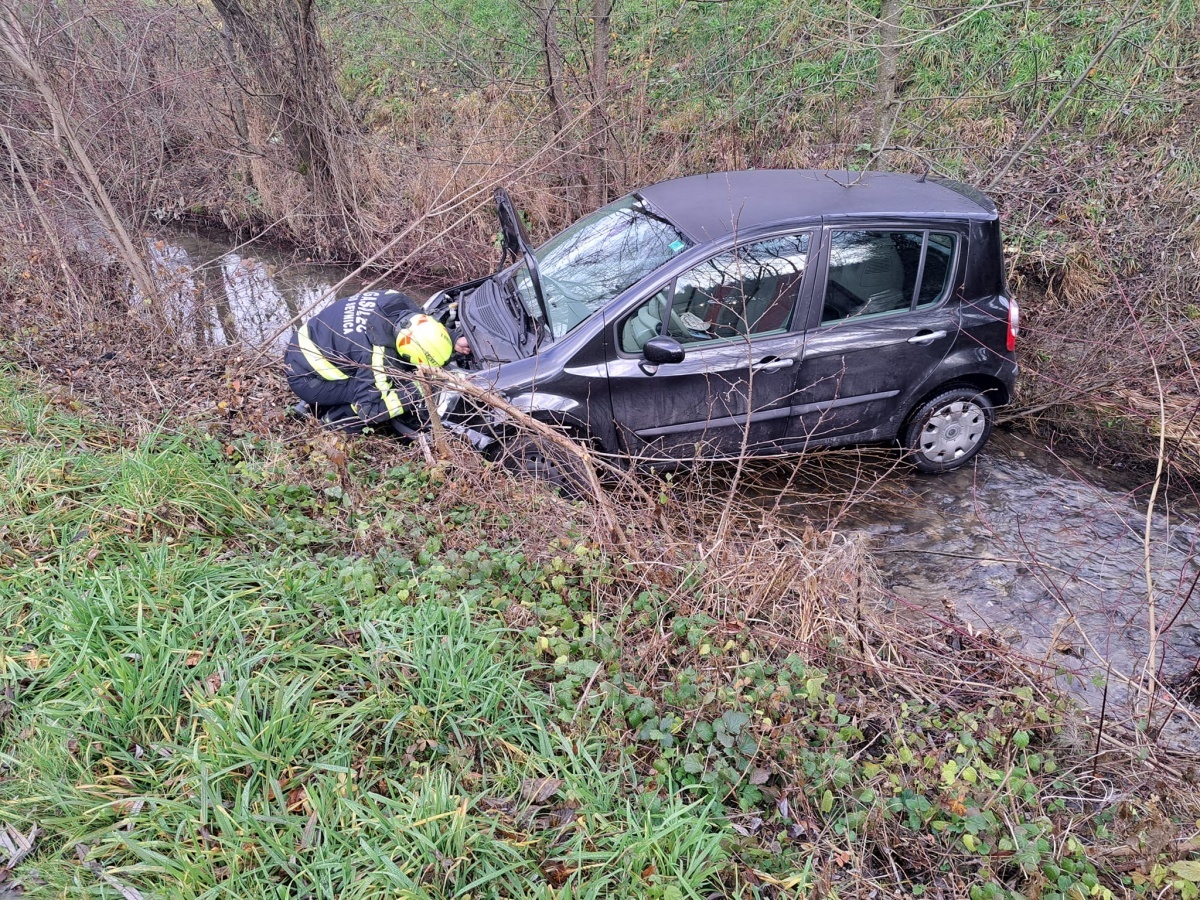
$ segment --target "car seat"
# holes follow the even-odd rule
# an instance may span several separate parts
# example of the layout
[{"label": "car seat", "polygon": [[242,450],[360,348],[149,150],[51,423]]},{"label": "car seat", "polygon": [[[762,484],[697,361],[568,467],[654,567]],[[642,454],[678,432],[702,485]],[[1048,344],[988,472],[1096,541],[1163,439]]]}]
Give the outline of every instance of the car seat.
[{"label": "car seat", "polygon": [[[640,308],[624,325],[622,336],[622,349],[628,352],[640,352],[648,340],[663,333],[662,326],[663,312],[667,301],[665,292],[659,292]],[[673,309],[670,315],[668,335],[681,339],[684,333],[683,327]]]},{"label": "car seat", "polygon": [[[849,246],[834,247],[830,265],[830,291],[827,295],[827,306],[833,306],[839,314],[837,318],[864,315],[907,307],[908,303],[903,291],[904,269],[894,243],[884,235],[868,241],[859,241]],[[837,298],[844,302],[830,303],[830,298]]]},{"label": "car seat", "polygon": [[753,296],[747,296],[746,317],[748,333],[759,334],[781,329],[786,326],[795,303],[801,278],[800,273],[768,276],[760,280]]}]

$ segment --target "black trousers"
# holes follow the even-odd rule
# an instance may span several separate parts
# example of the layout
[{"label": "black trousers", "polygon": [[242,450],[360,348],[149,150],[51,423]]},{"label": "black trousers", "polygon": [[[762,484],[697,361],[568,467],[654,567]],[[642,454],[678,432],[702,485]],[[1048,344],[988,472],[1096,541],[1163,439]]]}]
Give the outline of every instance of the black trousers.
[{"label": "black trousers", "polygon": [[285,366],[289,386],[300,399],[308,403],[315,417],[348,433],[362,433],[364,424],[351,405],[351,380],[326,380],[310,370],[297,346],[291,344],[285,354]]},{"label": "black trousers", "polygon": [[[367,425],[353,408],[353,380],[327,380],[314,373],[309,367],[298,347],[292,344],[285,353],[285,369],[289,385],[296,395],[310,406],[314,416],[326,424],[351,434],[361,434]],[[402,417],[375,424],[371,427],[378,433],[392,433],[409,438],[426,425],[422,415],[419,389],[409,381],[396,385],[396,391],[403,400],[406,412]]]}]

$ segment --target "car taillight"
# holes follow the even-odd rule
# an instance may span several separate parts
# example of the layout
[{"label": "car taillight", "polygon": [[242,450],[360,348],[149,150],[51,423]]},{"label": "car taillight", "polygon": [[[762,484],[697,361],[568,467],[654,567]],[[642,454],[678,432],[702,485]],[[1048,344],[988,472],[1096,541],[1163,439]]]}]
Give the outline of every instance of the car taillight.
[{"label": "car taillight", "polygon": [[1019,334],[1020,315],[1018,305],[1015,299],[1008,299],[1009,308],[1008,319],[1007,342],[1007,350],[1011,352],[1016,350],[1016,341]]}]

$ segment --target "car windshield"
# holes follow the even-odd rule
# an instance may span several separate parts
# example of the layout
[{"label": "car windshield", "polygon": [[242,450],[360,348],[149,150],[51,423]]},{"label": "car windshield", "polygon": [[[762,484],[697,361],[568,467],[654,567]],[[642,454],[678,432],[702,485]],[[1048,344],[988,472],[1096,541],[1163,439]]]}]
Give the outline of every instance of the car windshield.
[{"label": "car windshield", "polygon": [[[675,226],[647,208],[640,198],[632,194],[582,219],[535,251],[552,336],[557,338],[566,334],[597,312],[623,291],[687,248],[691,243]],[[523,262],[516,271],[516,286],[531,316],[542,318],[527,266]]]}]

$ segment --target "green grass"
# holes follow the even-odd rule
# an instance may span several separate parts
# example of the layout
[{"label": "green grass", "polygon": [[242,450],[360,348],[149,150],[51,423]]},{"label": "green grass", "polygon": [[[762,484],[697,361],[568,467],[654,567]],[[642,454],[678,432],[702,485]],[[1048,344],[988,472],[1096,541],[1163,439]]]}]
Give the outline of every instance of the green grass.
[{"label": "green grass", "polygon": [[[1018,121],[1031,132],[1085,70],[1116,28],[1124,31],[1053,119],[1055,129],[1082,129],[1089,136],[1117,133],[1129,138],[1166,126],[1183,104],[1170,74],[1196,50],[1192,3],[1139,6],[1127,21],[1128,3],[1114,4],[1098,15],[1094,4],[1073,0],[1061,3],[906,6],[901,24],[901,135],[914,128],[923,145],[938,146],[953,138],[961,119],[941,111],[942,101],[961,96],[983,98],[996,114]],[[615,83],[644,87],[648,108],[638,122],[670,124],[680,118],[680,107],[703,97],[706,121],[695,129],[707,136],[715,124],[736,129],[733,136],[755,145],[779,132],[782,114],[800,115],[806,131],[818,137],[830,114],[873,102],[877,60],[874,10],[827,1],[800,5],[784,0],[754,0],[737,4],[615,4],[610,69]],[[373,0],[338,0],[329,11],[329,40],[343,51],[343,72],[353,93],[369,95],[384,107],[398,99],[417,100],[431,88],[468,93],[490,82],[539,80],[540,52],[533,11],[509,0],[489,0],[485,4],[414,5],[401,11]],[[558,7],[559,40],[570,77],[585,81],[590,63],[592,10],[588,3]],[[692,133],[685,129],[674,139],[689,142]],[[621,143],[635,143],[640,137],[629,133]],[[614,100],[614,116],[628,113]],[[522,91],[507,99],[523,105]]]},{"label": "green grass", "polygon": [[[1132,828],[1187,833],[1192,807],[1139,791],[1126,770],[1101,770],[1126,782],[1121,805],[1092,787],[1087,743],[1072,739],[1070,704],[1038,694],[993,668],[985,691],[958,679],[953,703],[867,675],[836,628],[805,657],[773,646],[779,636],[685,610],[710,572],[681,556],[681,581],[669,589],[609,557],[548,497],[524,496],[525,508],[473,499],[411,461],[380,470],[353,460],[351,489],[308,448],[161,432],[135,443],[87,421],[9,372],[0,374],[0,825],[40,833],[36,850],[12,875],[33,896],[291,897],[685,897],[777,895],[866,896],[895,880],[917,894],[944,883],[959,897],[1111,897],[1110,890],[1149,894],[1190,873],[1158,850],[1146,851],[1144,879],[1103,867],[1108,846],[1126,846]],[[982,643],[965,658],[966,673],[991,658]],[[736,583],[719,588],[734,603]]]},{"label": "green grass", "polygon": [[[476,606],[514,587],[436,565],[421,573],[416,562],[382,550],[372,562],[330,551],[340,543],[336,514],[321,520],[329,498],[250,466],[225,466],[216,442],[160,434],[131,447],[78,447],[113,440],[6,378],[0,398],[0,424],[10,439],[0,453],[0,684],[14,704],[0,722],[0,821],[44,830],[34,864],[47,892],[112,897],[119,884],[179,897],[315,895],[349,897],[554,896],[541,871],[562,872],[577,897],[631,893],[648,867],[691,897],[727,865],[723,821],[711,798],[674,797],[650,807],[643,801],[631,763],[588,729],[562,729],[546,691],[529,679],[529,656],[497,616],[479,618]],[[522,794],[522,783],[554,778],[550,795]],[[411,497],[395,497],[401,507],[428,485],[402,470]],[[451,584],[465,574],[470,590]]]}]

